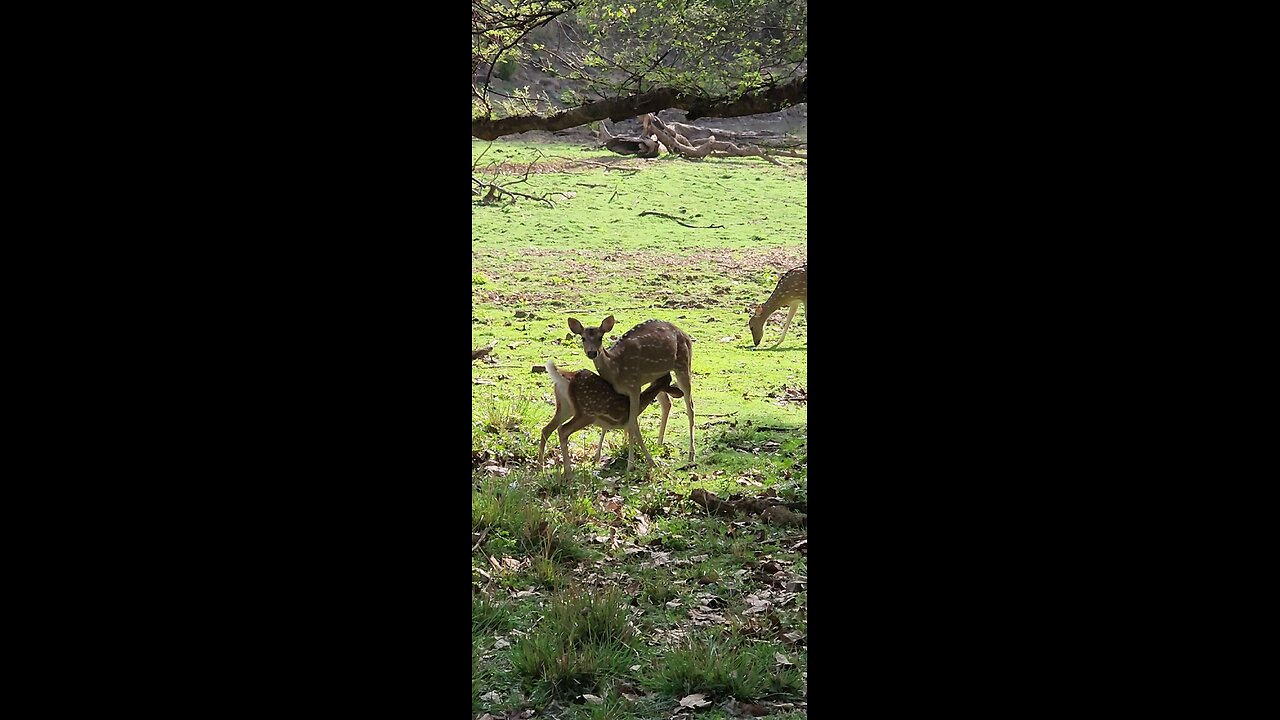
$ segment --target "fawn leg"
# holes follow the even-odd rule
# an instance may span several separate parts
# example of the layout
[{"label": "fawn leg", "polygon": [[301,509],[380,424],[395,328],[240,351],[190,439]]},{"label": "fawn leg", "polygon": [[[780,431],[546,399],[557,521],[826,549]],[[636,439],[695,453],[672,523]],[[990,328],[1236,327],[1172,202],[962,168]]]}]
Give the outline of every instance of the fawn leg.
[{"label": "fawn leg", "polygon": [[542,429],[537,461],[539,468],[543,463],[546,441],[551,432],[562,425],[572,414],[572,410],[567,403],[564,404],[557,402],[556,408],[556,412],[551,421]]},{"label": "fawn leg", "polygon": [[658,401],[661,407],[662,411],[658,442],[659,446],[663,444],[666,427],[671,405],[670,397],[664,392],[658,392]]},{"label": "fawn leg", "polygon": [[601,428],[601,434],[596,456],[595,457],[595,464],[598,466],[600,462],[602,454],[602,449],[605,436],[607,431],[605,428]]},{"label": "fawn leg", "polygon": [[558,431],[559,439],[561,448],[564,479],[567,483],[571,476],[571,466],[568,449],[568,439],[573,433],[589,424],[590,420],[588,417],[578,416],[561,426]]}]

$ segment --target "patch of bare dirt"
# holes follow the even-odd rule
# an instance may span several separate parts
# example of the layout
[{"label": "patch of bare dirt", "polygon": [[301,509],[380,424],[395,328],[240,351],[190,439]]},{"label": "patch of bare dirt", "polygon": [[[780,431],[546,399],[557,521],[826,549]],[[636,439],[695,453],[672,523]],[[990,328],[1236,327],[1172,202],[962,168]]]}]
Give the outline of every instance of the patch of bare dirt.
[{"label": "patch of bare dirt", "polygon": [[725,275],[741,277],[765,270],[771,270],[780,274],[794,268],[807,263],[807,254],[792,248],[770,248],[746,250],[731,248],[713,248],[696,251],[685,257],[689,264],[704,263],[712,264]]},{"label": "patch of bare dirt", "polygon": [[494,174],[522,176],[526,174],[562,173],[572,170],[588,169],[593,170],[601,168],[635,170],[645,167],[642,159],[624,157],[575,160],[561,157],[551,157],[545,160],[520,164],[507,162],[478,166],[475,170],[490,174]]},{"label": "patch of bare dirt", "polygon": [[[808,261],[805,250],[794,248],[734,248],[703,249],[686,254],[670,254],[664,251],[579,249],[569,250],[527,249],[520,252],[531,258],[560,257],[558,273],[565,278],[592,278],[600,276],[602,267],[609,266],[610,272],[643,274],[653,268],[656,257],[669,270],[651,279],[649,284],[660,290],[675,286],[691,286],[706,279],[706,265],[710,265],[721,278],[750,282],[760,272],[770,271],[779,275]],[[701,295],[684,294],[675,297],[664,293],[657,306],[672,309],[699,309],[723,304],[724,300],[716,301],[709,295],[732,296],[732,302],[750,303],[763,302],[773,289],[743,285],[734,288],[710,287]],[[511,295],[485,289],[481,286],[472,293],[475,300],[508,303],[544,303],[554,299],[574,304],[581,295],[576,287],[558,287],[539,292],[529,292]],[[528,272],[534,265],[518,260],[505,260],[510,272]],[[636,310],[651,306],[646,304],[617,310]],[[484,265],[473,264],[472,272]]]}]

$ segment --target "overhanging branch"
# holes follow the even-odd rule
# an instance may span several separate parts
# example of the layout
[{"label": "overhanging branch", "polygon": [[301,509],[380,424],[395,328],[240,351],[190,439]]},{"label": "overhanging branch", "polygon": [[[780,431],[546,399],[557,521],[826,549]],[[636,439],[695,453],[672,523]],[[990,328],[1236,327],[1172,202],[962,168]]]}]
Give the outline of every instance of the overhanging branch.
[{"label": "overhanging branch", "polygon": [[478,118],[472,120],[472,135],[476,138],[487,140],[532,130],[555,131],[577,127],[591,122],[608,119],[618,122],[636,116],[671,108],[687,110],[689,120],[707,116],[722,117],[736,117],[777,111],[796,104],[807,102],[807,75],[759,92],[746,94],[737,98],[710,98],[692,95],[664,88],[637,95],[593,102],[548,116],[514,116],[500,119]]}]

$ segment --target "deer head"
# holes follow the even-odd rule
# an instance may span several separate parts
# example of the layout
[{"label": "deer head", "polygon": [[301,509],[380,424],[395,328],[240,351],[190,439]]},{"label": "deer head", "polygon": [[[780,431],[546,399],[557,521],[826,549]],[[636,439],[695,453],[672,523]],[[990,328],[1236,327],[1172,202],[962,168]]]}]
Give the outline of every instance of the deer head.
[{"label": "deer head", "polygon": [[606,335],[613,327],[615,323],[615,318],[611,315],[604,319],[599,327],[585,327],[575,318],[568,318],[568,326],[572,332],[582,336],[584,350],[588,358],[594,360],[601,350]]}]

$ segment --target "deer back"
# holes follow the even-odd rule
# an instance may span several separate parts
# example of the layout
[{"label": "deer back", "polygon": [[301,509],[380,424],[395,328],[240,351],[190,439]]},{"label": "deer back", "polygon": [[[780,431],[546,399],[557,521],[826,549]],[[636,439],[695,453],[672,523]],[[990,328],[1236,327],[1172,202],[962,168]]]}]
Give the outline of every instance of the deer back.
[{"label": "deer back", "polygon": [[773,292],[767,301],[756,308],[756,315],[770,314],[779,307],[787,305],[794,301],[807,299],[807,264],[788,271],[781,276]]},{"label": "deer back", "polygon": [[675,369],[687,369],[691,358],[691,338],[668,321],[649,320],[637,325],[622,335],[617,342],[604,353],[606,361],[605,368],[601,367],[600,356],[596,356],[597,368],[614,386],[623,385],[636,387],[655,380]]}]

